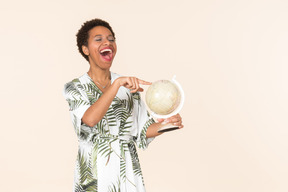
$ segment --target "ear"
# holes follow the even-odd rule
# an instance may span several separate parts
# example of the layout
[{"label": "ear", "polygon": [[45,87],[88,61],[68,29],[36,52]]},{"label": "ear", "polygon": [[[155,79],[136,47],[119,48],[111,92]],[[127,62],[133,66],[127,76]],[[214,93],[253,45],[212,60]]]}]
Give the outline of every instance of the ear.
[{"label": "ear", "polygon": [[87,47],[83,45],[82,46],[82,50],[85,55],[89,56],[89,51]]}]

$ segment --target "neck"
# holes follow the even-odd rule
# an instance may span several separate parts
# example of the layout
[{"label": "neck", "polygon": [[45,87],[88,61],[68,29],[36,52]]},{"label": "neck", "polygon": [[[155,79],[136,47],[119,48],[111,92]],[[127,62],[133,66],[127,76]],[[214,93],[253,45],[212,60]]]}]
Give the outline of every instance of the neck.
[{"label": "neck", "polygon": [[102,70],[104,69],[96,68],[91,68],[91,66],[88,72],[88,74],[92,79],[97,81],[101,83],[106,82],[110,79],[110,70],[108,69]]}]

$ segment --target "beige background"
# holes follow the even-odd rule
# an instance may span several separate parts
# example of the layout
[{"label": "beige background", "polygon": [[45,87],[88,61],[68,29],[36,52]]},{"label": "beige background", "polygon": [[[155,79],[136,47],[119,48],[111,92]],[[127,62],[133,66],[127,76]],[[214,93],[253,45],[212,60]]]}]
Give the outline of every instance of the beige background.
[{"label": "beige background", "polygon": [[164,79],[171,79],[174,73],[186,92],[186,102],[182,114],[185,126],[183,130],[168,133],[156,139],[145,152],[139,150],[147,192],[288,192],[288,166],[288,120],[288,92],[287,88],[288,76],[288,34],[288,0],[204,0],[200,1],[192,0],[108,0],[102,1],[92,0],[32,1],[1,1],[0,5],[1,79],[1,134],[0,138],[1,154],[0,164],[1,184],[0,191],[11,192],[31,192],[72,191],[73,174],[77,149],[77,141],[68,112],[68,105],[62,95],[63,84],[87,71],[89,66],[77,51],[75,40],[75,34],[84,21],[97,17],[107,20],[112,26],[117,36],[118,52],[113,64],[112,71],[125,75],[133,75],[149,81]]}]

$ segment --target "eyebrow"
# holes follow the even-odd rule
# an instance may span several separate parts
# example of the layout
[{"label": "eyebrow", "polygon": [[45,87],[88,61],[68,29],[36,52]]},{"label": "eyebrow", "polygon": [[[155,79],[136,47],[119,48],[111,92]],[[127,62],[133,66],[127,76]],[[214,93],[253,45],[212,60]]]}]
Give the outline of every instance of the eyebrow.
[{"label": "eyebrow", "polygon": [[[99,34],[100,35],[96,35],[93,37],[101,36],[99,37],[103,36]],[[113,35],[108,35],[108,37],[112,36],[113,38]]]}]

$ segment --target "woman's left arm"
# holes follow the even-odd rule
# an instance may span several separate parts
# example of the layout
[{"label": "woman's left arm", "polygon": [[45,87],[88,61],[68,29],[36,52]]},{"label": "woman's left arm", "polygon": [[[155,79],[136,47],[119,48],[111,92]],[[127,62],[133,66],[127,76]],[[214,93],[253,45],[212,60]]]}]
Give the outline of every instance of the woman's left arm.
[{"label": "woman's left arm", "polygon": [[163,134],[163,132],[159,133],[158,130],[162,126],[164,125],[160,124],[164,121],[167,123],[171,123],[176,126],[179,126],[179,129],[183,128],[184,126],[182,123],[182,117],[178,114],[175,115],[169,118],[165,119],[157,119],[158,122],[156,123],[151,124],[148,128],[146,134],[146,136],[147,138],[159,136],[159,135]]}]

